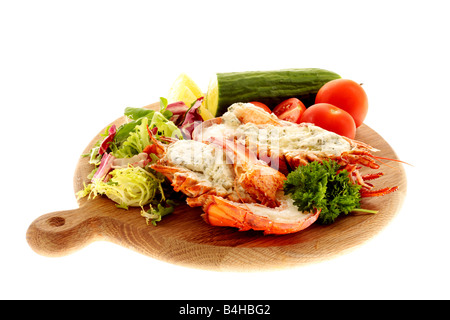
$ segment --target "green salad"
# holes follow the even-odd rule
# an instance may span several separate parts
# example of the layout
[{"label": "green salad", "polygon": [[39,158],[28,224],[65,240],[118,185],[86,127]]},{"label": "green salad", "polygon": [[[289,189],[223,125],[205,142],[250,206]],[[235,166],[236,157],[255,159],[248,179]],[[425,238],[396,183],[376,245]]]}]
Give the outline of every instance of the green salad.
[{"label": "green salad", "polygon": [[175,206],[183,198],[181,194],[174,192],[166,178],[149,167],[158,160],[154,152],[150,135],[157,139],[164,137],[175,139],[190,138],[192,123],[199,118],[194,116],[202,100],[197,100],[189,109],[184,103],[175,103],[168,105],[166,98],[160,98],[160,107],[158,111],[142,108],[135,108],[127,107],[123,113],[129,121],[118,127],[114,125],[108,126],[97,142],[85,156],[89,158],[89,163],[95,166],[89,175],[90,183],[77,193],[78,198],[87,197],[91,200],[99,195],[104,195],[115,202],[118,208],[142,207],[141,215],[150,223],[155,224],[164,216],[173,212]]}]

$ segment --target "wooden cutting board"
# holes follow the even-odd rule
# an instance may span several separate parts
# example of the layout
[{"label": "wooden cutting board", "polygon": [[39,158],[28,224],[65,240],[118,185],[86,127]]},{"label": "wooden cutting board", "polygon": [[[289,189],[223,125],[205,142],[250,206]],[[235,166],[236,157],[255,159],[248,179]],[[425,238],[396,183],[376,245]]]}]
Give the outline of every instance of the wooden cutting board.
[{"label": "wooden cutting board", "polygon": [[[186,205],[180,205],[173,214],[165,217],[157,226],[147,225],[145,220],[140,214],[140,208],[118,209],[113,202],[105,197],[98,197],[92,200],[83,199],[79,200],[79,208],[49,213],[41,216],[31,223],[26,236],[30,247],[39,254],[47,256],[65,256],[97,240],[106,240],[126,247],[153,258],[182,266],[212,270],[233,271],[251,271],[288,268],[325,260],[347,252],[362,244],[382,230],[391,220],[400,209],[406,194],[407,185],[405,172],[401,164],[390,161],[379,169],[386,174],[374,182],[376,187],[380,188],[399,185],[400,189],[396,192],[382,197],[364,198],[361,203],[363,208],[379,210],[378,214],[364,215],[351,215],[340,218],[330,225],[325,226],[314,224],[307,229],[294,234],[264,236],[261,232],[251,231],[241,232],[234,228],[213,227],[205,223],[200,216],[203,211],[199,208],[191,208]],[[362,125],[357,131],[356,139],[367,143],[380,150],[377,155],[388,158],[397,159],[395,152],[383,138],[366,125]],[[92,168],[87,158],[80,158],[74,174],[74,192],[81,190]],[[105,130],[104,128],[89,144],[83,153],[87,153]],[[113,122],[117,125],[124,123],[126,118],[122,117]],[[146,107],[157,109],[159,102]]]}]

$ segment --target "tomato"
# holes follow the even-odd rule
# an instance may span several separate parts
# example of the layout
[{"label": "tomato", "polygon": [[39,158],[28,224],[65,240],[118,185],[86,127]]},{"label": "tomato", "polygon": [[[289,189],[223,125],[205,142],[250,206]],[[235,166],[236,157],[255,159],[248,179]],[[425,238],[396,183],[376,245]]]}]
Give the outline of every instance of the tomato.
[{"label": "tomato", "polygon": [[271,113],[272,113],[272,110],[266,105],[263,103],[254,101],[252,102],[248,102],[250,103],[265,110],[266,112]]},{"label": "tomato", "polygon": [[368,101],[367,96],[363,88],[357,82],[347,79],[336,79],[327,83],[320,88],[316,96],[315,103],[329,103],[348,112],[353,118],[357,128],[363,123],[368,111]]},{"label": "tomato", "polygon": [[301,122],[312,123],[326,130],[334,132],[340,135],[345,136],[351,139],[355,138],[356,131],[356,127],[355,122],[352,116],[347,112],[333,105],[326,103],[319,103],[311,106],[304,112],[301,118]]},{"label": "tomato", "polygon": [[302,116],[306,109],[304,105],[299,99],[295,98],[291,98],[282,102],[276,106],[273,112],[279,119],[296,123],[300,123],[301,116]]}]

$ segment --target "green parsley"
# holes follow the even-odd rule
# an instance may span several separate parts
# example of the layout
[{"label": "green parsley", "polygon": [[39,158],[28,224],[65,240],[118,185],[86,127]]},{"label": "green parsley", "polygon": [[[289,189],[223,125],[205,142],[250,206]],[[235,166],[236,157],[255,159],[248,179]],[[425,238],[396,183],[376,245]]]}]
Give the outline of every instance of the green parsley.
[{"label": "green parsley", "polygon": [[333,223],[340,214],[346,215],[353,211],[359,211],[375,213],[375,211],[360,209],[360,190],[361,186],[352,182],[346,170],[339,171],[340,165],[336,162],[331,160],[327,160],[322,163],[318,162],[312,162],[305,166],[300,166],[295,170],[288,174],[287,179],[284,184],[284,190],[285,194],[289,194],[300,211],[311,211],[315,209],[322,209],[317,222],[323,224],[328,224]]}]

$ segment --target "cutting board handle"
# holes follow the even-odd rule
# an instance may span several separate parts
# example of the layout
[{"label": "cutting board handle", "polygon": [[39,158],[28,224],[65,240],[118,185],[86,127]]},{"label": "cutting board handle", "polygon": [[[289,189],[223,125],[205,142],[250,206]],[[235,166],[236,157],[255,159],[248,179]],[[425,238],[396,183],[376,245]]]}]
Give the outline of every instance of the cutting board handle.
[{"label": "cutting board handle", "polygon": [[91,210],[93,201],[90,201],[75,209],[54,212],[42,215],[31,223],[27,231],[26,237],[29,244],[32,249],[39,254],[47,256],[61,256],[69,254],[82,248],[96,239],[99,235],[98,219],[95,216],[94,210]]}]

